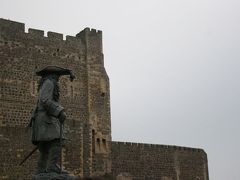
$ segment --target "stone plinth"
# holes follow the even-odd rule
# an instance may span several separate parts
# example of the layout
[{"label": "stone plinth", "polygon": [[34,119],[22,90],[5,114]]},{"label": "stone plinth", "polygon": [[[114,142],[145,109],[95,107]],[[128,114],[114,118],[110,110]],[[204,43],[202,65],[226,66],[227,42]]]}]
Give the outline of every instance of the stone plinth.
[{"label": "stone plinth", "polygon": [[33,180],[80,180],[80,178],[79,177],[75,177],[67,174],[63,174],[51,173],[40,173],[42,174],[34,175],[32,179]]}]

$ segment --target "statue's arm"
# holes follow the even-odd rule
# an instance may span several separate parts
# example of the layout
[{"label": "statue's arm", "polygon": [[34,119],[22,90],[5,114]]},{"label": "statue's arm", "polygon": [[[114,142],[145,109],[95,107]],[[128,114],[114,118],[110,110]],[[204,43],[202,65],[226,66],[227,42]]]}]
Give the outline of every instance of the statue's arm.
[{"label": "statue's arm", "polygon": [[45,109],[48,113],[50,115],[57,117],[60,115],[61,111],[65,110],[64,109],[59,103],[53,100],[53,96],[54,86],[53,82],[49,80],[46,80],[43,84],[41,90],[40,89],[39,99],[40,101],[43,105]]}]

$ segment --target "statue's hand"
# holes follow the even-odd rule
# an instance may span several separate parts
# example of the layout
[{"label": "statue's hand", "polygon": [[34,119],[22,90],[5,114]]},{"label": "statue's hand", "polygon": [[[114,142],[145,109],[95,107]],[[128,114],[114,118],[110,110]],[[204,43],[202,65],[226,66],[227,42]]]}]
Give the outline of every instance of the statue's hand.
[{"label": "statue's hand", "polygon": [[66,118],[66,113],[63,111],[61,111],[59,115],[59,120],[61,123],[65,123],[64,122]]}]

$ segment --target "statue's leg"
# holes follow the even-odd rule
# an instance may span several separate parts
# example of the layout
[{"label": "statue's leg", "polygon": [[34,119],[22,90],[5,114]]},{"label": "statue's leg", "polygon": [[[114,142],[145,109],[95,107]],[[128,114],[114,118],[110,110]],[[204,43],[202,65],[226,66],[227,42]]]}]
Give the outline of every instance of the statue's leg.
[{"label": "statue's leg", "polygon": [[50,142],[49,143],[49,156],[48,163],[47,172],[53,172],[60,173],[60,169],[58,163],[61,155],[60,142],[59,140],[54,140]]},{"label": "statue's leg", "polygon": [[47,166],[48,154],[48,144],[45,143],[47,142],[41,142],[37,145],[39,150],[40,154],[37,165],[37,170],[36,174],[45,173],[46,171]]},{"label": "statue's leg", "polygon": [[[61,174],[61,170],[59,165],[58,164],[60,159],[61,153],[60,141],[61,140],[57,139],[55,140],[54,140],[50,142],[49,153],[48,161],[47,172],[54,172],[59,174],[60,172]],[[62,171],[63,174],[68,174],[68,172],[63,170]]]}]

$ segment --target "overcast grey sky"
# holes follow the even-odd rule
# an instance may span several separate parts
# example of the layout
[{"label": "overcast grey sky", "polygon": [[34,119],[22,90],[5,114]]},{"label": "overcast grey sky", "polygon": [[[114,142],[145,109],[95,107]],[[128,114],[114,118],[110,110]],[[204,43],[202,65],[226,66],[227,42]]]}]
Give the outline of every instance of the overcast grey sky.
[{"label": "overcast grey sky", "polygon": [[0,9],[0,17],[25,23],[27,27],[58,32],[68,35],[74,35],[84,28],[88,27],[103,30],[103,41],[106,69],[110,78],[111,90],[112,136],[113,140],[177,145],[203,148],[208,153],[210,180],[240,180],[240,139],[240,86],[239,82],[240,72],[240,0],[234,0],[117,0],[89,0],[85,1],[75,0],[1,0]]}]

